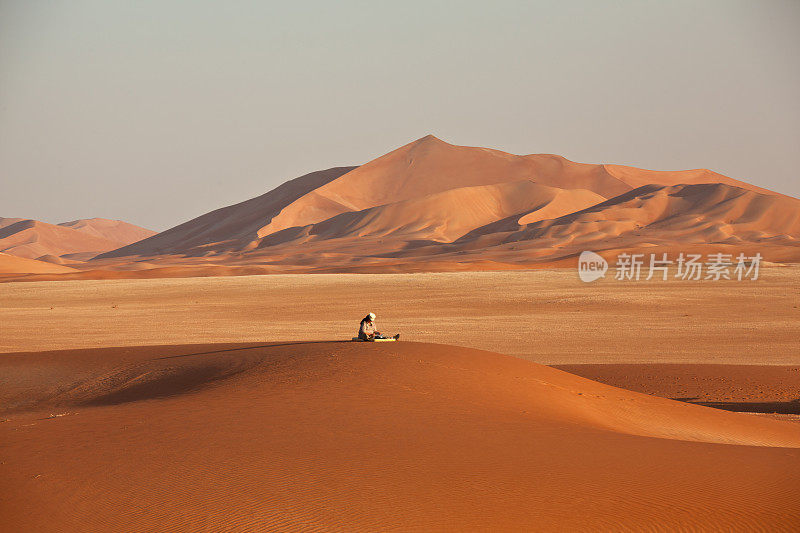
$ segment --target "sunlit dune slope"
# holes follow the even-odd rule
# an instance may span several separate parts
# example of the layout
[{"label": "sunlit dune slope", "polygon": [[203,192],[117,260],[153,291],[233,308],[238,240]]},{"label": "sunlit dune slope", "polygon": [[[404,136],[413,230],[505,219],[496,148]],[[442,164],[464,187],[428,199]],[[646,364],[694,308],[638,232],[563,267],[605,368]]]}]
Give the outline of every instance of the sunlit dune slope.
[{"label": "sunlit dune slope", "polygon": [[67,227],[98,237],[107,239],[118,243],[127,244],[136,242],[156,234],[157,232],[140,227],[123,221],[98,218],[93,218],[89,219],[80,219],[68,222],[57,224],[60,226]]},{"label": "sunlit dune slope", "polygon": [[[682,183],[722,183],[768,194],[773,193],[704,169],[672,172],[658,172],[613,165],[596,165],[576,163],[559,156],[544,154],[519,156],[491,149],[451,145],[430,134],[358,167],[341,167],[313,173],[291,181],[257,198],[208,213],[150,238],[102,255],[100,259],[134,256],[182,256],[197,257],[243,253],[315,235],[330,238],[348,235],[407,235],[418,232],[417,238],[448,241],[518,214],[515,221],[521,224],[556,218],[618,196],[644,184],[671,186]],[[543,192],[545,187],[566,191],[556,196]],[[550,208],[544,209],[543,197],[549,194]],[[540,187],[533,187],[525,182],[534,182]],[[365,248],[364,254],[376,252]]]},{"label": "sunlit dune slope", "polygon": [[792,530],[800,521],[795,494],[800,485],[800,426],[695,406],[621,390],[518,359],[478,350],[401,341],[379,345],[345,342],[173,346],[9,354],[0,359],[0,369],[8,381],[2,389],[7,421],[0,425],[4,446],[2,514],[9,527],[21,529],[99,530],[269,528],[324,530],[448,530],[505,529],[554,531],[647,529]]},{"label": "sunlit dune slope", "polygon": [[118,247],[120,243],[65,227],[32,220],[23,220],[0,229],[0,250],[6,253],[32,259],[45,255],[59,255],[80,252],[93,251],[98,253]]},{"label": "sunlit dune slope", "polygon": [[29,219],[0,219],[0,251],[13,255],[33,259],[48,255],[57,257],[68,254],[87,254],[89,258],[102,252],[114,249],[156,233],[121,221],[102,219],[86,219],[56,225]]},{"label": "sunlit dune slope", "polygon": [[442,192],[359,211],[343,213],[316,224],[300,228],[294,228],[277,233],[263,239],[259,246],[264,247],[301,238],[325,239],[375,237],[389,237],[409,239],[427,239],[444,242],[453,241],[475,227],[482,226],[500,218],[511,217],[516,214],[518,219],[548,218],[573,212],[602,202],[604,198],[590,191],[579,189],[567,190],[541,185],[528,180],[522,181],[452,189]]},{"label": "sunlit dune slope", "polygon": [[[357,211],[377,206],[429,195],[456,188],[486,185],[529,179],[544,185],[566,189],[586,189],[606,198],[617,196],[645,183],[667,184],[720,182],[747,187],[752,186],[706,170],[669,172],[648,171],[627,167],[596,165],[576,163],[559,156],[544,154],[520,156],[490,149],[451,145],[433,136],[429,135],[373,160],[338,178],[316,189],[289,206],[259,231],[262,236],[290,227],[312,224],[345,211]],[[327,210],[309,210],[306,203],[327,205]]]},{"label": "sunlit dune slope", "polygon": [[59,264],[55,264],[41,260],[30,259],[7,254],[0,252],[0,275],[7,274],[32,273],[39,274],[49,274],[76,273],[76,270]]}]

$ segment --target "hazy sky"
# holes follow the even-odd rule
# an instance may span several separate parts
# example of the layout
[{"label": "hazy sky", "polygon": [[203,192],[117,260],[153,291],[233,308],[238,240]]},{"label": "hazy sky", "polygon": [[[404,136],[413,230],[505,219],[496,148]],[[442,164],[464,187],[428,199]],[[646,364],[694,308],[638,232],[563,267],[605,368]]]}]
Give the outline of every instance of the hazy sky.
[{"label": "hazy sky", "polygon": [[429,133],[455,144],[485,146],[515,153],[555,153],[580,162],[624,164],[662,170],[704,167],[793,196],[800,194],[800,0],[657,1],[390,2],[144,1],[0,1],[0,216],[33,218],[53,222],[97,216],[122,219],[159,231],[218,207],[259,195],[287,180],[317,169],[362,163]]}]

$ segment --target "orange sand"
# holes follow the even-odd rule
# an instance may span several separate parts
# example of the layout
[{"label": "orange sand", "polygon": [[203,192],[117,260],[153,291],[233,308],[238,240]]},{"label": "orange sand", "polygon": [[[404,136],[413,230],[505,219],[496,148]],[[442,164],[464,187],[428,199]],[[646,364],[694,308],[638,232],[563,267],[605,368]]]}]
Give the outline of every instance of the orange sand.
[{"label": "orange sand", "polygon": [[[302,176],[256,198],[216,210],[151,237],[123,247],[76,266],[84,272],[51,279],[97,279],[229,275],[249,273],[390,272],[497,270],[559,266],[569,263],[583,250],[603,252],[679,252],[760,254],[772,263],[800,263],[800,200],[777,193],[703,169],[659,172],[616,165],[580,164],[549,154],[519,156],[488,149],[452,145],[428,135],[358,167],[332,168]],[[37,275],[26,279],[50,279]]]},{"label": "orange sand", "polygon": [[617,389],[519,359],[469,349],[401,341],[379,345],[360,343],[281,343],[274,345],[198,345],[8,354],[0,359],[1,375],[12,378],[3,388],[6,421],[0,424],[3,445],[1,515],[7,529],[44,531],[245,529],[374,530],[611,530],[688,529],[793,531],[800,523],[796,495],[800,485],[800,429],[798,425],[680,403]]},{"label": "orange sand", "polygon": [[555,368],[621,388],[727,410],[743,412],[770,413],[785,415],[800,415],[800,365],[779,366],[752,364],[744,365],[670,364],[582,364],[578,365],[559,365]]},{"label": "orange sand", "polygon": [[360,319],[369,311],[377,312],[380,330],[400,331],[409,339],[466,346],[495,351],[547,364],[616,363],[700,363],[800,365],[800,307],[794,287],[800,286],[800,267],[766,268],[758,281],[686,282],[681,280],[625,282],[602,280],[587,285],[579,280],[575,271],[481,272],[414,274],[344,274],[245,276],[237,277],[12,283],[0,284],[0,352],[129,345],[318,340],[353,337]]},{"label": "orange sand", "polygon": [[[73,259],[86,260],[102,252],[109,251],[154,235],[155,232],[120,221],[97,218],[77,220],[55,225],[34,220],[0,217],[0,252],[31,259],[37,259],[46,256],[58,257],[63,256]],[[5,268],[0,263],[0,272],[14,272]]]}]

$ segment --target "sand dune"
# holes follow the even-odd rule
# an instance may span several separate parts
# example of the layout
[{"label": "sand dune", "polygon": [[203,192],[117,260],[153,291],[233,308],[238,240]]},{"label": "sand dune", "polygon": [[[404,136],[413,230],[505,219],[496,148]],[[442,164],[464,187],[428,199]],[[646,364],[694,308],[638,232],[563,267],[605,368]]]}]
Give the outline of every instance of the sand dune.
[{"label": "sand dune", "polygon": [[130,256],[156,256],[169,253],[200,254],[217,250],[244,249],[253,246],[253,241],[257,239],[260,228],[298,198],[351,170],[356,167],[339,167],[316,172],[294,179],[263,195],[240,203],[222,208],[203,215],[137,243],[103,254],[100,258],[108,258]]},{"label": "sand dune", "polygon": [[59,226],[68,227],[85,233],[91,235],[126,245],[133,243],[157,234],[157,232],[134,225],[123,221],[98,218],[92,218],[90,219],[81,219],[69,222],[60,223]]},{"label": "sand dune", "polygon": [[527,180],[489,185],[457,188],[433,194],[358,211],[343,213],[316,224],[300,228],[292,228],[261,239],[260,248],[304,237],[322,239],[360,238],[371,236],[451,242],[472,229],[499,219],[516,215],[518,219],[548,218],[576,211],[603,201],[603,197],[582,189],[567,190],[544,186]]},{"label": "sand dune", "polygon": [[800,413],[800,366],[777,366],[755,364],[764,359],[760,357],[753,359],[749,365],[669,364],[599,364],[559,365],[559,369],[597,381],[626,389],[645,393],[733,411],[782,415],[794,415],[795,420]]},{"label": "sand dune", "polygon": [[332,530],[581,530],[711,529],[792,531],[800,520],[795,498],[800,484],[800,425],[715,410],[629,392],[500,354],[446,346],[403,342],[386,345],[329,342],[264,345],[199,345],[9,354],[0,359],[1,375],[14,378],[2,390],[6,421],[0,424],[4,445],[2,516],[11,529],[83,531],[102,530],[267,528]]},{"label": "sand dune", "polygon": [[74,254],[86,254],[87,259],[102,252],[114,249],[155,233],[149,230],[119,221],[100,219],[77,220],[72,222],[56,225],[28,219],[0,219],[0,251],[9,254],[31,259],[47,256],[60,256]]},{"label": "sand dune", "polygon": [[579,164],[556,155],[540,154],[518,156],[495,150],[452,145],[429,135],[357,167],[335,168],[303,176],[257,198],[203,215],[155,236],[100,256],[84,269],[106,278],[108,271],[140,271],[136,263],[152,263],[164,273],[181,269],[205,276],[213,268],[235,272],[237,267],[258,266],[267,271],[296,272],[403,272],[445,270],[536,268],[546,265],[572,266],[568,259],[584,249],[635,251],[643,247],[660,247],[664,252],[688,243],[715,247],[700,252],[718,252],[720,244],[732,248],[732,253],[751,253],[754,244],[772,262],[800,261],[800,201],[703,169],[680,171],[654,171],[616,165]]},{"label": "sand dune", "polygon": [[[36,260],[50,263],[60,265],[80,265],[83,261],[79,259],[72,259],[76,256],[80,257],[82,254],[67,254],[60,256],[56,256],[51,254],[47,254],[36,258]],[[91,256],[92,253],[87,253]]]},{"label": "sand dune", "polygon": [[92,236],[72,229],[33,220],[23,220],[0,229],[0,248],[3,252],[31,259],[45,255],[60,255],[68,253],[91,251],[98,252],[118,247],[118,243],[99,237]]},{"label": "sand dune", "polygon": [[660,171],[641,169],[628,166],[607,164],[602,166],[608,173],[634,189],[650,184],[670,186],[682,184],[698,184],[719,183],[749,190],[764,194],[782,196],[773,191],[756,186],[752,184],[731,178],[707,169],[698,169],[679,171]]},{"label": "sand dune", "polygon": [[4,228],[8,226],[22,221],[23,221],[28,219],[18,218],[0,217],[0,228]]},{"label": "sand dune", "polygon": [[[722,182],[747,187],[751,186],[706,170],[674,172],[639,171],[631,167],[611,167],[612,173],[605,165],[590,165],[575,163],[558,156],[544,154],[517,156],[495,150],[451,145],[433,136],[429,135],[382,156],[316,189],[287,207],[258,233],[262,236],[290,227],[312,224],[346,211],[358,211],[377,206],[429,195],[455,188],[488,185],[526,179],[545,185],[566,189],[586,189],[606,198],[611,198],[639,186],[640,182],[661,184]],[[317,209],[310,210],[306,204],[313,204]]]},{"label": "sand dune", "polygon": [[603,248],[611,240],[619,246],[636,246],[636,243],[658,243],[668,246],[684,243],[714,244],[719,243],[733,244],[767,242],[771,239],[782,239],[789,246],[796,246],[800,236],[800,200],[783,196],[767,195],[723,184],[697,184],[668,186],[646,185],[627,193],[580,211],[530,224],[495,224],[473,231],[462,238],[460,242],[480,239],[483,246],[512,242],[531,241],[539,247],[562,247],[577,241],[584,248]]},{"label": "sand dune", "polygon": [[25,274],[29,273],[38,274],[50,274],[77,273],[76,270],[59,264],[55,264],[51,262],[20,257],[0,252],[0,275],[19,274]]}]

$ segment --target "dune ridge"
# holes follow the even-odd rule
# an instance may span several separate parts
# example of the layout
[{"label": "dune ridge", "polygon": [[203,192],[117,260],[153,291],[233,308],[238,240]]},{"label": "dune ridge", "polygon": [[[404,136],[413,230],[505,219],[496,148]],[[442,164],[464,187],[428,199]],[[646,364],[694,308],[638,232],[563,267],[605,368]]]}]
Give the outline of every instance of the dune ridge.
[{"label": "dune ridge", "polygon": [[627,193],[579,211],[529,224],[522,223],[515,226],[491,227],[484,231],[476,230],[461,238],[462,242],[488,235],[498,242],[529,241],[552,245],[554,240],[562,245],[578,239],[585,246],[591,246],[591,242],[615,237],[650,242],[655,239],[672,245],[682,243],[725,243],[734,244],[746,241],[757,242],[773,238],[782,238],[790,242],[800,237],[800,201],[792,198],[768,195],[722,184],[681,184],[672,186],[645,185]]},{"label": "dune ridge", "polygon": [[603,201],[603,197],[586,190],[566,190],[541,185],[529,180],[456,188],[425,196],[356,211],[348,211],[312,225],[280,231],[261,241],[259,247],[264,248],[306,237],[316,240],[373,237],[393,237],[408,240],[426,240],[442,242],[451,242],[473,228],[509,216],[530,219],[568,213]]},{"label": "dune ridge", "polygon": [[0,251],[8,254],[30,259],[35,259],[46,256],[54,257],[83,255],[87,259],[101,253],[156,234],[157,233],[122,221],[95,218],[91,219],[81,219],[56,225],[30,219],[10,218],[0,218]]},{"label": "dune ridge", "polygon": [[[452,145],[430,134],[359,166],[332,168],[298,177],[256,198],[216,210],[139,241],[95,256],[55,254],[37,248],[32,258],[49,254],[87,263],[73,265],[83,278],[156,277],[181,271],[190,276],[227,275],[245,271],[278,272],[400,272],[514,269],[575,266],[574,258],[585,249],[601,252],[684,252],[760,254],[771,263],[800,263],[800,201],[708,170],[654,171],[620,165],[576,163],[552,154],[515,155],[492,149]],[[96,223],[89,230],[82,226],[87,235],[103,236]],[[43,279],[39,273],[27,279]]]},{"label": "dune ridge", "polygon": [[157,234],[157,232],[147,229],[119,220],[112,220],[100,218],[92,218],[90,219],[80,219],[68,222],[58,223],[59,226],[67,227],[98,237],[123,244],[129,244]]}]

